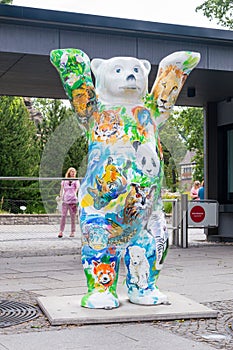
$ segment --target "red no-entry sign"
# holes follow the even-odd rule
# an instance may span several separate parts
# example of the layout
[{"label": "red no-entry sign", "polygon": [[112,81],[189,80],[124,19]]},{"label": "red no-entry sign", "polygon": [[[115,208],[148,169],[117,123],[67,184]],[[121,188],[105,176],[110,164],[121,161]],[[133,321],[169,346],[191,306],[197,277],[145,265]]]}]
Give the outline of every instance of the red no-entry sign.
[{"label": "red no-entry sign", "polygon": [[190,211],[190,217],[193,222],[198,223],[202,222],[205,218],[205,211],[203,207],[199,205],[195,205]]},{"label": "red no-entry sign", "polygon": [[205,200],[203,201],[189,201],[188,206],[188,226],[191,227],[217,227],[218,225],[218,214],[219,210],[218,208],[219,206],[217,201],[211,200]]}]

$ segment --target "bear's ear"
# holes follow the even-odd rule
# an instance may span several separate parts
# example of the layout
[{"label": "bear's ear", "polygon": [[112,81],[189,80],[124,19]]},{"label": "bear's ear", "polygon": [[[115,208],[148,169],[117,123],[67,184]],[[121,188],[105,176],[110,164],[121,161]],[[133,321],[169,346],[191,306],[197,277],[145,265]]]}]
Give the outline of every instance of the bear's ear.
[{"label": "bear's ear", "polygon": [[111,262],[110,266],[113,268],[115,268],[115,262],[113,262],[115,261]]},{"label": "bear's ear", "polygon": [[141,142],[139,141],[134,141],[133,144],[132,144],[136,152],[137,152],[139,147],[141,144]]},{"label": "bear's ear", "polygon": [[99,68],[105,60],[103,59],[98,58],[94,58],[91,62],[91,69],[94,75],[95,77],[96,75],[96,74]]},{"label": "bear's ear", "polygon": [[143,60],[140,60],[143,64],[146,69],[147,73],[149,74],[149,73],[151,69],[151,63],[147,60],[141,59]]}]

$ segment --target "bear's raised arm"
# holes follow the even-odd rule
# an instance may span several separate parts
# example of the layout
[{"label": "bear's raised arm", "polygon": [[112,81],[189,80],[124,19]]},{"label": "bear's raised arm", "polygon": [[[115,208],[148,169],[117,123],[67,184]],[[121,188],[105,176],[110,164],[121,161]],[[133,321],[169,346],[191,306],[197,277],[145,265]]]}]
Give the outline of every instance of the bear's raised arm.
[{"label": "bear's raised arm", "polygon": [[186,79],[192,70],[196,67],[200,60],[200,54],[196,52],[181,51],[179,52],[175,52],[169,55],[162,60],[159,65],[158,69],[158,73],[150,94],[146,95],[146,104],[153,112],[155,119],[156,124],[158,127],[162,126],[164,122],[168,119]]},{"label": "bear's raised arm", "polygon": [[87,127],[88,122],[89,118],[93,115],[93,112],[97,111],[97,103],[95,91],[91,75],[90,64],[90,60],[88,56],[82,51],[77,49],[68,48],[70,49],[59,49],[51,51],[50,56],[51,63],[52,63],[59,73],[64,89],[77,115],[79,123],[85,127]]}]

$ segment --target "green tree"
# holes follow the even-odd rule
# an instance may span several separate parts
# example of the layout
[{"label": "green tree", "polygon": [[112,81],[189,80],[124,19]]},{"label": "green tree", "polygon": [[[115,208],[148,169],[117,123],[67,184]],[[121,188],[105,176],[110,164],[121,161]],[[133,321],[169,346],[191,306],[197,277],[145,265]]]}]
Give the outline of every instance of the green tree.
[{"label": "green tree", "polygon": [[37,110],[42,114],[42,121],[37,126],[38,139],[38,143],[41,153],[42,153],[46,144],[48,140],[51,135],[66,117],[68,113],[69,113],[64,105],[61,100],[45,99],[39,98],[33,100],[33,107]]},{"label": "green tree", "polygon": [[204,16],[206,16],[211,22],[213,19],[217,19],[217,23],[225,27],[228,27],[229,29],[233,29],[233,4],[232,0],[206,0],[205,2],[196,8],[196,12],[201,11],[203,12]]},{"label": "green tree", "polygon": [[0,4],[12,4],[13,2],[13,0],[0,0]]},{"label": "green tree", "polygon": [[58,157],[62,162],[63,165],[62,170],[63,177],[68,167],[73,166],[78,170],[78,176],[83,176],[85,172],[83,165],[84,158],[86,160],[88,146],[87,144],[87,140],[83,132],[80,128],[74,113],[71,108],[67,108],[61,100],[41,99],[35,99],[33,103],[34,108],[40,111],[42,115],[42,122],[38,124],[38,142],[41,154],[41,157],[49,158],[46,168],[46,176],[54,176],[58,175],[55,163],[57,165]]},{"label": "green tree", "polygon": [[[40,169],[40,177],[63,177],[69,167],[74,166],[77,170],[77,176],[82,177],[85,175],[87,162],[87,155],[88,145],[87,140],[83,132],[80,128],[75,114],[71,109],[66,107],[62,101],[58,100],[40,99],[36,99],[34,102],[34,108],[40,111],[43,117],[42,121],[38,126],[38,142],[40,149],[41,156]],[[60,180],[40,181],[40,187],[42,199],[47,212],[54,212],[56,205],[55,199],[59,192],[60,188]]]},{"label": "green tree", "polygon": [[186,152],[186,147],[184,141],[173,124],[172,123],[172,116],[166,123],[162,129],[160,133],[160,137],[162,144],[164,159],[164,164],[165,182],[166,180],[165,187],[174,192],[177,190],[178,184],[178,179],[180,168],[179,163],[183,158]]},{"label": "green tree", "polygon": [[5,176],[33,176],[38,173],[39,156],[38,152],[38,148],[35,141],[36,129],[34,123],[30,120],[29,115],[22,98],[18,97],[1,96],[0,99],[0,147],[1,151],[0,156],[0,173]]},{"label": "green tree", "polygon": [[173,118],[171,119],[171,123],[173,124],[177,131],[183,139],[188,150],[195,151],[196,155],[194,156],[193,160],[196,164],[195,169],[193,176],[194,180],[202,180],[204,176],[204,120],[203,109],[201,108],[189,107],[191,108],[182,108],[182,110],[174,112]]},{"label": "green tree", "polygon": [[[35,138],[36,130],[34,123],[30,120],[28,111],[25,106],[23,99],[19,97],[14,97],[2,96],[0,99],[0,147],[1,151],[0,156],[0,175],[6,177],[25,177],[38,176],[39,166],[39,153]],[[23,200],[30,199],[32,193],[30,187],[33,182],[25,181],[2,181],[0,188],[0,198],[5,198],[5,205],[7,198],[14,202],[17,208],[15,208],[10,204],[9,210],[18,210],[18,204],[24,204]]]}]

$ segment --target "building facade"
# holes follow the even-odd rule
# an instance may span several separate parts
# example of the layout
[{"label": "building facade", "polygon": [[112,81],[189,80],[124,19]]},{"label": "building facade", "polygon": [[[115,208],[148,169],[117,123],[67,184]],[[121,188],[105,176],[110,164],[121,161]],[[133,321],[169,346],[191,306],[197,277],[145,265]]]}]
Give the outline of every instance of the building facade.
[{"label": "building facade", "polygon": [[193,175],[196,163],[193,160],[194,155],[195,157],[195,152],[191,151],[187,151],[184,157],[180,163],[180,188],[185,191],[190,191],[193,181]]}]

